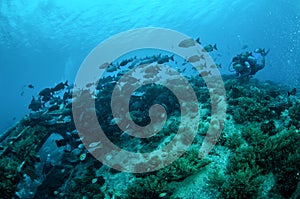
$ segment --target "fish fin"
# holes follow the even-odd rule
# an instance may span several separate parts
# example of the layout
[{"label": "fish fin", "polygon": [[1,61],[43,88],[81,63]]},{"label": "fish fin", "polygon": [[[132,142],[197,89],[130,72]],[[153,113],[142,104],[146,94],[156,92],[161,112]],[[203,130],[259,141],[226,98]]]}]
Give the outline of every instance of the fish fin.
[{"label": "fish fin", "polygon": [[201,44],[199,36],[196,40],[196,41],[200,46]]},{"label": "fish fin", "polygon": [[268,51],[264,51],[264,56],[265,56],[269,53],[270,49],[266,50]]},{"label": "fish fin", "polygon": [[216,50],[218,50],[216,44],[212,47]]},{"label": "fish fin", "polygon": [[170,60],[174,61],[174,53],[170,58]]}]

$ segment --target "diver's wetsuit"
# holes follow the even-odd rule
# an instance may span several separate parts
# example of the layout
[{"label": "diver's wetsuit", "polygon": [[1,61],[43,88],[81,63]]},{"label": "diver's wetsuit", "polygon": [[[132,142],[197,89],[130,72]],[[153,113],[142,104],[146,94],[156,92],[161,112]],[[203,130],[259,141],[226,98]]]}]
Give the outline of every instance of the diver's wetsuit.
[{"label": "diver's wetsuit", "polygon": [[259,70],[263,69],[265,65],[265,56],[266,56],[268,52],[265,52],[263,49],[262,52],[255,52],[251,53],[247,52],[239,55],[233,58],[232,62],[233,64],[233,68],[235,69],[237,77],[241,78],[246,77],[252,76],[256,74]]}]

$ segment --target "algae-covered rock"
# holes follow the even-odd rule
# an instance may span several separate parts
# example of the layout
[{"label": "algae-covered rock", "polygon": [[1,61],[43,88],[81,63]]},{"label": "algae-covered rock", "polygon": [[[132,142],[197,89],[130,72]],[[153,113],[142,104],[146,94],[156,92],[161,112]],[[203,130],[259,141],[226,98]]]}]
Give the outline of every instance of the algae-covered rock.
[{"label": "algae-covered rock", "polygon": [[[224,176],[217,174],[210,178],[210,182],[220,193],[220,198],[257,198],[263,194],[269,198],[278,197],[290,198],[296,191],[300,179],[299,175],[300,161],[300,153],[299,149],[300,143],[300,132],[294,127],[288,130],[286,129],[278,129],[271,124],[270,133],[267,131],[266,127],[260,127],[258,123],[248,123],[247,126],[242,127],[242,138],[245,140],[246,144],[240,145],[230,156]],[[274,176],[274,183],[266,194],[262,188],[267,180],[270,173]],[[236,147],[235,141],[233,142],[231,147]],[[227,146],[231,143],[227,141]],[[272,133],[271,132],[276,132],[276,134]]]},{"label": "algae-covered rock", "polygon": [[0,189],[1,197],[6,198],[11,198],[12,194],[13,196],[17,188],[17,184],[19,180],[20,180],[22,176],[19,174],[18,173],[18,168],[19,164],[16,161],[9,157],[4,157],[0,159],[0,172],[1,170],[0,179]]},{"label": "algae-covered rock", "polygon": [[[194,183],[192,179],[207,177],[209,181],[197,180],[194,187],[209,187],[216,193],[217,198],[289,198],[299,195],[300,141],[299,129],[300,125],[300,103],[297,96],[287,96],[286,90],[279,88],[277,84],[262,82],[254,79],[248,80],[241,80],[224,77],[228,106],[224,129],[215,148],[204,158],[199,158],[199,148],[204,140],[210,125],[217,130],[221,125],[218,120],[214,119],[209,93],[204,81],[195,77],[188,79],[194,89],[199,105],[200,119],[196,135],[188,151],[171,164],[155,172],[139,174],[126,174],[118,170],[109,169],[96,160],[83,146],[75,128],[72,116],[70,100],[57,98],[59,104],[44,107],[26,117],[17,128],[13,128],[11,135],[4,138],[0,162],[1,175],[0,189],[1,197],[12,198],[17,191],[17,185],[25,174],[31,182],[40,180],[40,185],[35,194],[36,198],[46,197],[59,198],[179,198],[175,193],[180,191],[178,187]],[[118,78],[114,76],[100,81],[95,97],[95,107],[85,111],[95,111],[100,125],[109,140],[124,150],[139,153],[147,153],[165,147],[175,136],[182,122],[180,106],[176,96],[169,90],[160,85],[148,84],[134,91],[129,101],[129,113],[125,115],[138,125],[145,126],[150,123],[149,108],[155,104],[160,104],[166,111],[166,122],[160,132],[149,138],[134,138],[121,130],[118,125],[122,118],[115,118],[112,114],[110,96]],[[41,172],[36,171],[38,161],[41,168],[45,162],[40,161],[36,153],[51,133],[61,133],[60,141],[55,141],[61,155],[53,168],[39,176]],[[182,136],[182,142],[190,143],[190,136]],[[84,101],[75,108],[79,109],[91,101]],[[155,164],[159,157],[155,156],[148,161]],[[197,198],[204,198],[199,188]],[[195,116],[195,112],[189,111],[190,116]],[[122,179],[122,175],[126,175],[126,182]],[[176,79],[172,79],[171,83],[176,84]],[[117,104],[121,110],[124,105]],[[182,194],[183,198],[192,198]],[[101,149],[106,145],[101,142]],[[147,163],[138,166],[146,167]],[[178,89],[182,89],[182,85],[178,85]],[[84,158],[78,159],[82,153]],[[83,89],[82,93],[89,92]],[[215,88],[216,93],[221,92]]]},{"label": "algae-covered rock", "polygon": [[170,165],[158,171],[148,174],[139,174],[136,180],[127,190],[127,198],[141,198],[150,199],[159,198],[160,194],[164,195],[164,198],[170,198],[174,186],[169,186],[173,183],[180,182],[186,178],[201,171],[201,169],[211,163],[211,160],[203,158],[199,158],[198,154],[199,150],[193,149],[188,151],[181,157]]}]

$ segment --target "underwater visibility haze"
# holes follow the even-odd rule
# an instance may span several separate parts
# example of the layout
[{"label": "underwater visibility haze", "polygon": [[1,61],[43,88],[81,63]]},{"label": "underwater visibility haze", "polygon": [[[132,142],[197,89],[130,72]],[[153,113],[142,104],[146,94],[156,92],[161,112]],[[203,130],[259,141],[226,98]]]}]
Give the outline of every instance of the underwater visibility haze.
[{"label": "underwater visibility haze", "polygon": [[[300,32],[300,0],[191,0],[183,1],[169,0],[93,1],[65,0],[1,0],[0,5],[0,83],[1,87],[0,138],[0,198],[196,198],[300,198]],[[132,49],[131,53],[121,54],[114,60],[108,60],[124,49]],[[94,74],[98,82],[81,76],[83,72]],[[97,69],[92,72],[85,69],[96,63]],[[144,48],[136,46],[141,43],[148,45]],[[199,149],[205,144],[207,151]],[[158,46],[156,50],[147,46]],[[93,121],[102,126],[93,125]],[[98,75],[103,73],[102,79]]]}]

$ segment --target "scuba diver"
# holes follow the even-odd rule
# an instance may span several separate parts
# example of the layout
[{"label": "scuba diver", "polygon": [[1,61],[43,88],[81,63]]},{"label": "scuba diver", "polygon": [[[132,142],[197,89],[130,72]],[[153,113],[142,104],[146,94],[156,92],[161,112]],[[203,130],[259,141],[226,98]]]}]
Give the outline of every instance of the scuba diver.
[{"label": "scuba diver", "polygon": [[[254,50],[254,52],[245,52],[238,55],[233,58],[232,61],[229,66],[229,71],[232,72],[236,72],[236,74],[238,78],[251,77],[257,73],[257,72],[265,67],[265,57],[269,52],[269,50],[265,51],[265,49],[261,48],[257,48],[259,49]],[[230,67],[232,64],[233,70]]]}]

